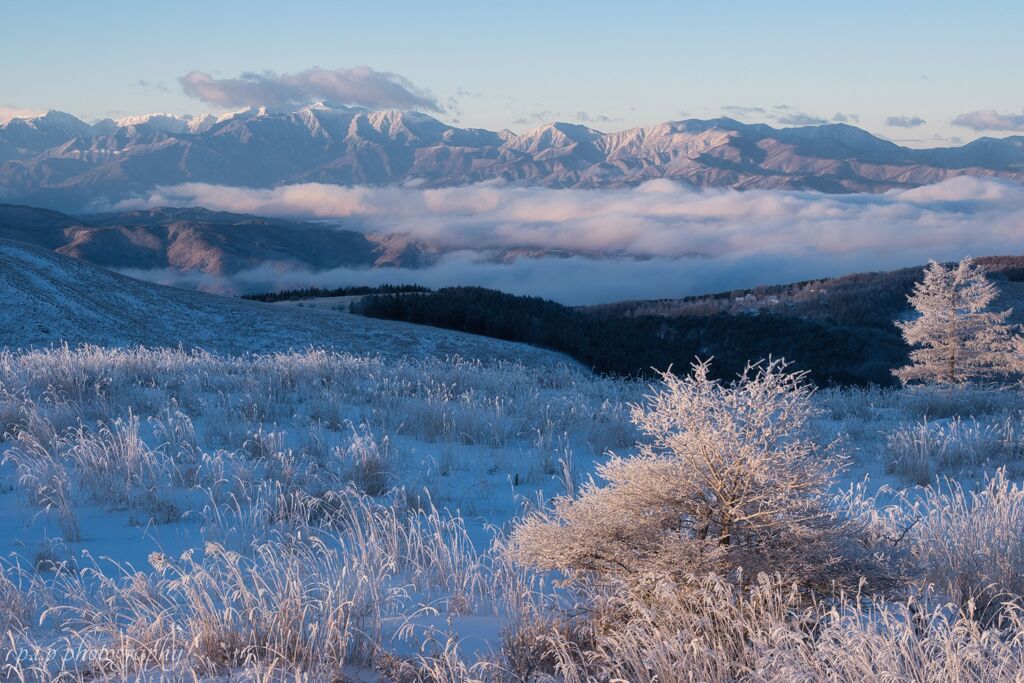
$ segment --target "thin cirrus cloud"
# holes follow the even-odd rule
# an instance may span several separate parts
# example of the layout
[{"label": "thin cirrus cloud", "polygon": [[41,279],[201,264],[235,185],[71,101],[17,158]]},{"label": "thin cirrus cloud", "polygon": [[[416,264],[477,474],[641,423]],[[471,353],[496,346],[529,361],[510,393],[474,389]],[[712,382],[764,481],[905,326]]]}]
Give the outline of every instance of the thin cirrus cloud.
[{"label": "thin cirrus cloud", "polygon": [[[1024,251],[1024,187],[996,180],[960,176],[934,185],[879,194],[824,195],[811,192],[762,190],[691,190],[664,178],[633,188],[606,190],[557,190],[494,184],[435,189],[300,184],[261,189],[192,184],[157,189],[147,197],[121,203],[117,208],[197,205],[219,210],[332,221],[343,227],[374,233],[403,233],[437,248],[446,255],[428,269],[339,270],[315,273],[266,269],[240,274],[217,288],[234,291],[286,286],[414,281],[429,285],[476,284],[578,304],[638,297],[668,297],[919,264],[932,259]],[[507,258],[509,253],[544,254],[539,258]]]},{"label": "thin cirrus cloud", "polygon": [[205,72],[192,71],[178,79],[186,95],[208,103],[228,107],[256,105],[277,106],[300,104],[321,100],[342,104],[384,108],[417,109],[440,112],[444,109],[433,94],[417,87],[407,79],[394,73],[377,71],[367,66],[350,68],[326,69],[316,67],[289,74],[280,74],[270,71],[258,73],[246,72],[235,78],[216,78]]},{"label": "thin cirrus cloud", "polygon": [[859,115],[839,112],[838,112],[833,115],[831,122],[842,123],[850,123],[850,124],[859,122]]},{"label": "thin cirrus cloud", "polygon": [[1024,110],[1020,113],[1001,113],[994,110],[978,110],[956,116],[952,121],[953,125],[969,128],[976,131],[1015,131],[1024,132]]},{"label": "thin cirrus cloud", "polygon": [[855,123],[859,121],[859,116],[855,114],[851,114],[840,112],[835,113],[829,120],[825,118],[800,112],[791,112],[789,113],[784,113],[775,117],[775,121],[780,124],[792,126],[808,126],[823,125],[829,123]]},{"label": "thin cirrus cloud", "polygon": [[836,112],[830,119],[800,111],[788,105],[775,105],[769,108],[757,106],[729,105],[720,108],[729,116],[737,116],[749,120],[770,120],[785,126],[810,126],[823,125],[829,123],[857,123],[860,117],[856,114],[840,112]]},{"label": "thin cirrus cloud", "polygon": [[578,111],[575,119],[583,123],[609,123],[617,120],[616,118],[601,114],[591,114],[585,111]]},{"label": "thin cirrus cloud", "polygon": [[885,124],[890,127],[907,128],[914,128],[925,124],[926,120],[918,116],[901,116],[895,115],[893,116],[888,116],[885,120]]},{"label": "thin cirrus cloud", "polygon": [[766,108],[755,106],[728,105],[720,108],[724,111],[731,114],[742,116],[758,115],[763,116],[767,114]]}]

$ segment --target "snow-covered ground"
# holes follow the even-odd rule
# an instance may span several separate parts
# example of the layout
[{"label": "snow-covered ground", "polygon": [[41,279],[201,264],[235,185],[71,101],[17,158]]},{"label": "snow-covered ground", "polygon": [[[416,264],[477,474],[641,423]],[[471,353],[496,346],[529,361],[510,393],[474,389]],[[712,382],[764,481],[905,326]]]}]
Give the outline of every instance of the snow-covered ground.
[{"label": "snow-covered ground", "polygon": [[[296,623],[336,629],[330,634],[299,630],[290,658],[313,657],[312,649],[341,648],[333,657],[349,675],[368,676],[371,664],[380,673],[388,662],[422,661],[425,667],[499,657],[512,624],[535,592],[534,578],[510,566],[491,548],[516,515],[579,486],[609,451],[629,455],[637,437],[627,404],[643,399],[645,385],[596,378],[573,366],[485,363],[456,359],[396,360],[317,350],[242,358],[172,350],[90,349],[0,354],[0,421],[10,433],[0,447],[0,546],[9,580],[1,613],[17,635],[0,653],[21,659],[21,674],[40,664],[41,652],[83,666],[66,646],[111,647],[144,631],[164,657],[218,657],[196,638],[257,637],[260,619],[280,619],[291,608],[309,611]],[[902,490],[943,473],[969,481],[1005,462],[1018,477],[1021,440],[1018,393],[979,392],[954,397],[934,392],[819,391],[816,436],[824,443],[841,438],[853,464],[840,489],[870,476],[869,493],[885,484]],[[268,644],[250,644],[246,662],[226,656],[215,673],[274,670]],[[175,664],[135,649],[111,670]],[[158,619],[184,622],[176,629]],[[977,417],[956,420],[965,409]]]},{"label": "snow-covered ground", "polygon": [[[76,574],[94,563],[111,575],[150,569],[150,557],[154,551],[175,559],[191,549],[200,558],[208,541],[251,557],[253,548],[315,527],[308,518],[331,495],[372,495],[374,503],[398,509],[441,510],[423,518],[423,524],[457,525],[473,556],[486,550],[495,532],[489,526],[505,524],[525,505],[564,490],[567,480],[576,482],[607,449],[627,450],[634,438],[625,403],[638,397],[637,386],[595,378],[571,365],[526,365],[438,358],[397,361],[323,351],[238,358],[180,351],[108,350],[90,347],[0,355],[0,422],[18,434],[0,444],[5,460],[0,470],[0,552],[14,568],[53,580],[63,566]],[[427,628],[451,628],[430,614],[459,615],[459,623],[473,627],[479,648],[496,648],[498,640],[480,635],[500,632],[484,585],[462,586],[457,608],[445,607],[451,595],[407,574],[426,570],[403,567],[382,570],[395,592],[404,581],[421,584],[411,596],[390,599],[377,629],[391,639],[396,652],[416,652]],[[320,501],[302,513],[280,511],[285,499],[298,508]]]}]

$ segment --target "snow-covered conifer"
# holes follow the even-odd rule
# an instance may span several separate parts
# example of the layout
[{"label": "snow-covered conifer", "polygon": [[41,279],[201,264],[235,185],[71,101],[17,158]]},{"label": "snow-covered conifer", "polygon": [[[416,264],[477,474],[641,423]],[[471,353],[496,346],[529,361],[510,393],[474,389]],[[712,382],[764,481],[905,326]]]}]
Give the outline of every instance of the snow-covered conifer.
[{"label": "snow-covered conifer", "polygon": [[911,347],[911,364],[893,372],[904,383],[915,382],[955,385],[1005,374],[1012,369],[1014,343],[1011,326],[1006,323],[1012,310],[997,312],[988,310],[999,291],[987,277],[984,270],[969,258],[965,258],[952,268],[933,261],[926,268],[923,281],[916,284],[908,300],[918,314],[913,320],[895,322]]}]

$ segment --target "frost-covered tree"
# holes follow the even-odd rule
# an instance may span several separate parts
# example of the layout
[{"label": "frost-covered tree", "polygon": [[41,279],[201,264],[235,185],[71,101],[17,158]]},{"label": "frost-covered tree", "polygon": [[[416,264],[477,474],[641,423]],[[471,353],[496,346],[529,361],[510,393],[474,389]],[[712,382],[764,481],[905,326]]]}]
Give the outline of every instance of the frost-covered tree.
[{"label": "frost-covered tree", "polygon": [[907,343],[914,348],[910,353],[911,364],[893,372],[904,383],[915,382],[954,385],[1004,374],[1011,369],[1013,354],[1013,337],[1007,320],[1012,310],[993,312],[989,307],[998,294],[997,288],[987,277],[984,270],[969,258],[964,258],[957,266],[948,268],[932,260],[926,270],[923,281],[916,284],[908,300],[919,315],[912,320],[895,322]]},{"label": "frost-covered tree", "polygon": [[521,562],[541,568],[577,572],[591,572],[631,580],[666,576],[676,578],[712,572],[724,575],[741,566],[749,577],[760,571],[776,571],[810,582],[832,579],[844,553],[842,537],[849,527],[830,506],[830,488],[846,460],[831,445],[821,446],[809,434],[807,425],[816,412],[804,373],[787,372],[785,362],[774,360],[749,366],[736,382],[729,384],[710,379],[708,362],[697,362],[687,378],[664,372],[661,384],[645,403],[633,406],[632,419],[645,437],[634,457],[614,457],[597,468],[602,484],[591,480],[578,497],[558,497],[552,509],[534,513],[519,523],[512,536],[512,550]]}]

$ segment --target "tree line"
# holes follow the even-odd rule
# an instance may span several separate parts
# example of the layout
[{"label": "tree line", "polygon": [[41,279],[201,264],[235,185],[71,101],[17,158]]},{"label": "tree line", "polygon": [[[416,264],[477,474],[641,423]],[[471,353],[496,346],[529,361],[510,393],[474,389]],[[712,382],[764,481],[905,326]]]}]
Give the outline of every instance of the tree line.
[{"label": "tree line", "polygon": [[713,375],[729,379],[742,372],[751,358],[780,357],[798,360],[793,370],[806,370],[818,385],[895,385],[890,369],[907,362],[907,348],[892,323],[873,325],[766,312],[755,315],[716,314],[710,315],[607,317],[535,297],[517,296],[479,287],[454,287],[418,294],[368,296],[352,304],[352,312],[368,316],[428,325],[547,347],[567,354],[598,373],[629,377],[653,377],[669,366],[688,367],[695,358],[714,357]]},{"label": "tree line", "polygon": [[432,291],[428,288],[423,286],[411,284],[396,285],[387,284],[378,286],[353,286],[330,288],[310,287],[249,294],[243,295],[239,298],[265,302],[274,302],[345,296],[359,296],[379,294],[423,293]]}]

